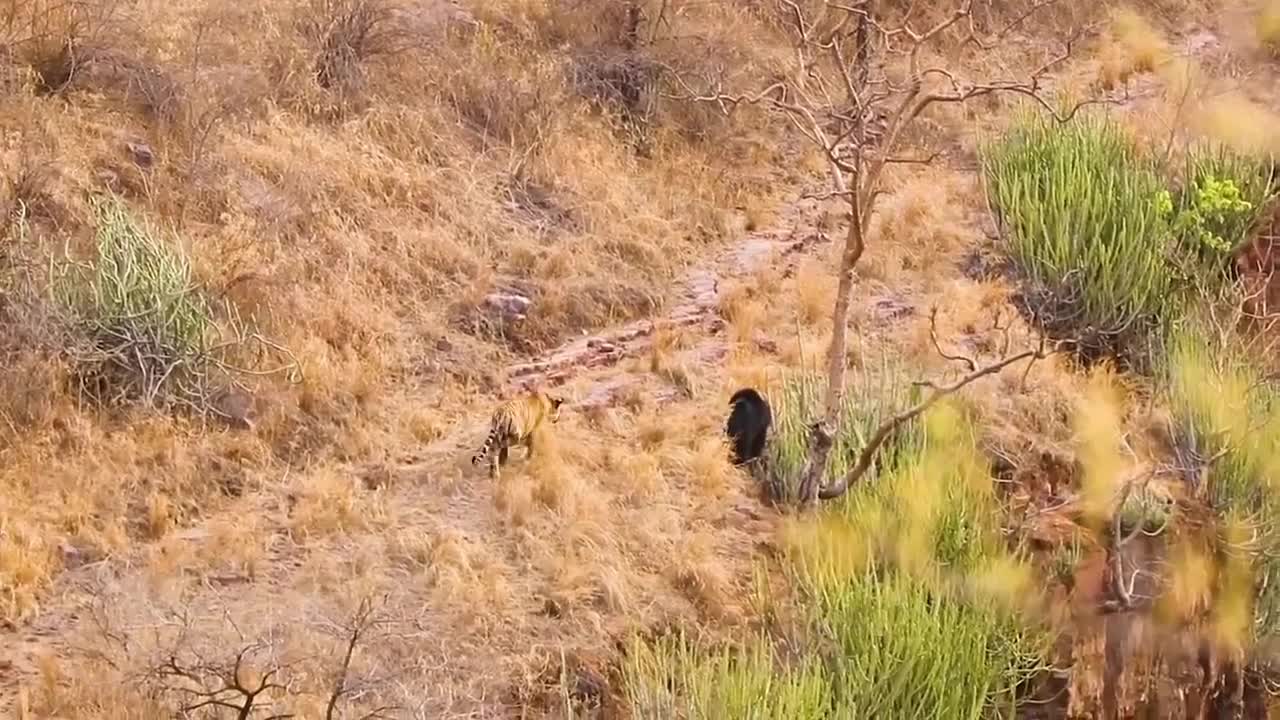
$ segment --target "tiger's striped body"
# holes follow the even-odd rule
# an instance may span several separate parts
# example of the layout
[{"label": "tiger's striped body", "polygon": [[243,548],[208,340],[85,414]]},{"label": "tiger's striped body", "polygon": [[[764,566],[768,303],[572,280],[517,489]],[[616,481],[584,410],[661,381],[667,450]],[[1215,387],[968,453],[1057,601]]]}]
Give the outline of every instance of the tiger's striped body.
[{"label": "tiger's striped body", "polygon": [[494,479],[498,478],[499,466],[506,464],[510,446],[522,445],[527,449],[526,457],[532,456],[534,433],[546,422],[557,423],[563,399],[548,395],[541,391],[533,391],[501,404],[492,414],[489,432],[484,443],[471,461],[475,466],[488,457],[489,477]]}]

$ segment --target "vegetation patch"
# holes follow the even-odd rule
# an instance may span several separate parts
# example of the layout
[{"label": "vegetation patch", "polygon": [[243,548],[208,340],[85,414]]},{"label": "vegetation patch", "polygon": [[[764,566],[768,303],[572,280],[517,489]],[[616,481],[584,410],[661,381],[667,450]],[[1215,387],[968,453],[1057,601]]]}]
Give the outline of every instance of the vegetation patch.
[{"label": "vegetation patch", "polygon": [[889,717],[976,717],[1014,705],[1017,692],[1045,667],[1049,635],[1019,612],[1030,593],[1028,566],[1003,547],[997,506],[974,437],[955,408],[940,404],[915,433],[915,444],[899,449],[895,466],[864,482],[814,522],[798,524],[789,544],[790,569],[804,600],[808,637],[798,656],[783,657],[766,634],[755,637],[738,649],[699,650],[682,638],[633,643],[623,666],[626,692],[639,717],[787,717],[802,718]]},{"label": "vegetation patch", "polygon": [[1163,392],[1173,414],[1179,463],[1188,474],[1194,489],[1219,515],[1218,544],[1228,556],[1247,559],[1256,580],[1241,592],[1248,597],[1256,587],[1252,627],[1258,638],[1274,637],[1280,630],[1280,592],[1269,579],[1280,576],[1280,537],[1274,524],[1280,515],[1280,496],[1273,477],[1275,458],[1280,457],[1280,396],[1240,345],[1209,331],[1209,325],[1198,318],[1185,324],[1170,338],[1161,374]]},{"label": "vegetation patch", "polygon": [[[53,266],[51,285],[55,304],[63,311],[72,334],[67,350],[78,377],[81,396],[105,406],[137,402],[147,406],[184,407],[203,413],[214,410],[213,396],[238,373],[248,371],[235,363],[252,358],[244,348],[250,340],[274,350],[284,350],[252,333],[228,303],[216,308],[199,290],[187,257],[158,239],[155,230],[133,216],[121,199],[110,197],[93,202],[97,223],[95,260],[89,264],[66,258]],[[215,310],[221,310],[222,325]]]},{"label": "vegetation patch", "polygon": [[1029,308],[1050,332],[1079,341],[1083,357],[1116,356],[1145,368],[1156,348],[1151,344],[1188,310],[1194,298],[1219,295],[1229,274],[1229,263],[1276,187],[1270,165],[1215,145],[1196,146],[1186,153],[1177,189],[1171,190],[1167,165],[1136,144],[1117,124],[1103,116],[1084,116],[1063,124],[1041,115],[1023,115],[1003,138],[984,144],[983,159],[991,204],[1006,232],[1009,254],[1027,281]]},{"label": "vegetation patch", "polygon": [[[768,396],[773,407],[774,421],[766,451],[767,482],[770,499],[781,504],[793,504],[799,500],[799,487],[808,451],[810,425],[821,416],[826,379],[814,370],[799,370],[787,374],[769,389]],[[842,422],[837,432],[824,483],[831,483],[848,471],[876,428],[892,415],[915,403],[915,394],[902,367],[886,355],[881,358],[877,366],[858,374],[847,387],[843,399]],[[878,454],[868,477],[895,465],[903,455],[919,442],[918,423],[907,423]]]},{"label": "vegetation patch", "polygon": [[1031,309],[1052,333],[1079,338],[1085,354],[1095,356],[1131,350],[1155,330],[1169,309],[1179,303],[1175,271],[1168,258],[1169,221],[1158,200],[1165,187],[1156,166],[1116,125],[1105,119],[1086,117],[1062,125],[1040,116],[1021,118],[1002,139],[985,145],[983,159],[991,203],[1005,229],[1009,253],[1028,282]]},{"label": "vegetation patch", "polygon": [[1266,205],[1275,193],[1275,176],[1272,164],[1216,146],[1198,146],[1186,155],[1181,186],[1175,194],[1165,190],[1159,195],[1158,202],[1182,248],[1194,262],[1184,269],[1190,283],[1210,283],[1210,289],[1229,272],[1229,263],[1244,243]]}]

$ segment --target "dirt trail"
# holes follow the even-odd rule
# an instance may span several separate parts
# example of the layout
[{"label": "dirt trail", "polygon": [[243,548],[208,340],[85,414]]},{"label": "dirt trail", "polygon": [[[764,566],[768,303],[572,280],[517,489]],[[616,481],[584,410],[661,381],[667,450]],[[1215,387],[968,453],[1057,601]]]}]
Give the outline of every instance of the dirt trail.
[{"label": "dirt trail", "polygon": [[[708,267],[699,268],[687,276],[675,303],[662,321],[670,327],[702,326],[704,341],[718,333],[722,326],[717,315],[720,281],[750,273],[777,251],[786,263],[793,263],[796,255],[824,238],[814,228],[818,207],[817,200],[792,198],[786,205],[774,228],[749,233]],[[641,355],[651,346],[655,321],[639,320],[609,331],[569,342],[534,361],[519,363],[507,368],[511,381],[521,387],[560,384],[582,370],[614,366],[620,359]]]},{"label": "dirt trail", "polygon": [[[573,384],[575,410],[610,404],[636,377],[616,367],[625,359],[643,356],[652,345],[655,325],[688,328],[693,339],[680,354],[683,360],[712,363],[725,356],[728,346],[717,307],[724,281],[751,273],[773,257],[790,266],[825,239],[816,229],[821,204],[796,194],[785,202],[769,228],[746,233],[710,262],[689,272],[669,303],[670,307],[662,319],[637,321],[567,343],[531,361],[520,362],[508,368],[509,388]],[[384,506],[398,508],[395,529],[447,527],[459,537],[482,536],[493,531],[491,492],[454,492],[461,486],[476,487],[468,459],[488,423],[487,413],[479,413],[453,426],[450,431],[414,454],[415,458],[396,467],[350,468],[353,484],[385,491]],[[16,715],[17,689],[37,680],[40,654],[64,655],[75,645],[74,635],[85,616],[86,604],[95,599],[148,597],[147,559],[163,549],[157,543],[137,546],[126,556],[65,570],[56,581],[39,616],[24,626],[0,629],[0,716]],[[276,487],[251,500],[262,514],[256,531],[269,538],[265,555],[254,577],[206,577],[203,585],[187,592],[186,602],[194,608],[227,601],[232,593],[248,603],[248,595],[284,599],[308,582],[299,575],[315,547],[303,547],[289,538],[292,499]],[[168,539],[193,546],[217,542],[214,524],[222,515],[173,533]],[[754,509],[739,504],[722,508],[723,514],[749,523],[761,519]],[[678,394],[674,388],[659,402]]]}]

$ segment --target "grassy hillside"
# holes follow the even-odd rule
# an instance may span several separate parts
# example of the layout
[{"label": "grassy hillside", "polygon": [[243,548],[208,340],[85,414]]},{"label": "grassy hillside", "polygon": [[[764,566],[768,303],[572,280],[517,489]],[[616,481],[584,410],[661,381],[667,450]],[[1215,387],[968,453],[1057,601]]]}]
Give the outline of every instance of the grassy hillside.
[{"label": "grassy hillside", "polygon": [[[36,610],[40,589],[57,573],[61,541],[92,561],[208,516],[223,500],[278,476],[282,467],[385,461],[441,434],[469,396],[497,391],[506,359],[613,322],[651,314],[667,300],[662,290],[687,265],[743,225],[760,223],[786,184],[787,151],[765,122],[730,123],[707,109],[662,101],[655,79],[658,65],[711,66],[712,58],[746,74],[770,61],[749,39],[760,25],[747,11],[693,8],[674,27],[697,41],[664,40],[673,30],[651,18],[630,40],[624,14],[606,4],[562,11],[536,3],[487,4],[483,11],[437,3],[315,2],[254,8],[223,4],[40,2],[5,7],[5,362],[1,372],[5,493],[13,512],[4,542],[15,586],[3,614],[17,620]],[[200,412],[210,407],[243,416],[244,397],[223,398],[239,381],[253,398],[251,434],[205,429]],[[513,321],[485,305],[494,293],[520,294],[533,301],[525,320]],[[91,286],[96,298],[64,298],[60,286]],[[107,217],[96,209],[99,196],[112,197]]]},{"label": "grassy hillside", "polygon": [[[1276,217],[1274,6],[1242,1],[1216,11],[1165,2],[1110,9],[1066,0],[1027,15],[1034,2],[976,2],[975,23],[1001,32],[989,48],[954,26],[923,61],[959,79],[1025,77],[1079,30],[1071,56],[1044,79],[1053,99],[1108,97],[1069,122],[1054,122],[1024,96],[1000,95],[928,108],[902,137],[902,151],[940,159],[887,170],[852,299],[848,394],[829,477],[839,476],[881,421],[966,368],[1036,344],[1067,340],[1066,352],[983,379],[903,428],[861,484],[813,514],[771,505],[753,477],[728,465],[722,433],[727,397],[745,383],[767,390],[777,419],[769,455],[784,497],[794,484],[817,407],[845,220],[820,153],[769,103],[691,101],[691,92],[745,97],[796,71],[788,3],[312,0],[266,4],[143,0],[0,0],[0,615],[0,708],[50,717],[167,717],[208,700],[307,717],[844,717],[1107,716],[1141,711],[1192,718],[1200,707],[1264,703],[1273,660],[1273,422],[1268,229]],[[492,482],[469,463],[494,403],[532,382],[568,396],[564,420]],[[947,20],[947,7],[912,15],[922,28]]]}]

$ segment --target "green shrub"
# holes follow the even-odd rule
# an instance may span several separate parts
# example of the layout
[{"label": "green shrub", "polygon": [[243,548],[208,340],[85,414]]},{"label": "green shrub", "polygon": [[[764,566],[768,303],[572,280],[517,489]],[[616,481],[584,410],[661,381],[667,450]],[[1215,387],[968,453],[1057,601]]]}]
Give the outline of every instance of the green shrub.
[{"label": "green shrub", "polygon": [[983,164],[990,202],[1005,231],[1009,254],[1030,284],[1029,302],[1049,331],[1079,339],[1086,354],[1113,354],[1146,366],[1153,346],[1148,342],[1180,318],[1197,296],[1219,298],[1232,288],[1225,281],[1229,255],[1244,242],[1261,209],[1275,192],[1275,180],[1270,164],[1219,146],[1200,146],[1187,153],[1178,192],[1166,188],[1162,165],[1128,139],[1118,125],[1102,117],[1081,117],[1063,125],[1043,116],[1022,116],[1005,137],[983,144]]},{"label": "green shrub", "polygon": [[71,350],[82,379],[82,389],[99,402],[140,401],[147,405],[191,394],[198,366],[217,336],[212,310],[196,291],[189,261],[179,252],[171,249],[156,237],[152,229],[135,219],[121,200],[111,197],[95,199],[97,257],[91,264],[67,260],[55,266],[51,286],[58,304],[66,311],[81,342]]},{"label": "green shrub", "polygon": [[[50,283],[54,302],[72,335],[67,352],[78,375],[82,394],[103,405],[137,402],[148,406],[181,407],[201,413],[220,413],[212,399],[217,392],[235,383],[234,377],[251,369],[258,376],[288,371],[295,380],[297,365],[289,351],[250,332],[230,305],[213,306],[200,292],[187,257],[158,239],[155,230],[134,217],[120,198],[110,197],[95,199],[97,255],[91,263],[66,258],[52,265]],[[288,362],[276,368],[257,369],[261,362],[274,353],[286,356]]]},{"label": "green shrub", "polygon": [[800,526],[788,552],[788,567],[805,608],[808,630],[782,654],[766,635],[753,636],[738,650],[699,651],[684,640],[634,641],[624,664],[624,682],[634,716],[640,718],[899,718],[980,718],[1013,705],[1017,688],[1043,670],[1049,635],[1020,616],[1018,603],[1029,594],[1023,567],[1004,547],[997,505],[971,422],[945,403],[933,409],[892,463],[851,490],[848,500]]},{"label": "green shrub", "polygon": [[[781,382],[771,387],[768,395],[773,410],[774,422],[766,452],[770,496],[777,502],[789,504],[798,501],[800,480],[808,450],[810,425],[822,415],[826,388],[826,378],[810,370],[792,372],[784,376]],[[876,428],[890,416],[906,408],[915,396],[900,366],[885,355],[877,368],[856,373],[848,385],[843,400],[842,419],[828,463],[824,484],[830,484],[848,471]],[[900,427],[896,437],[883,445],[867,477],[873,477],[879,469],[893,466],[901,453],[915,441],[918,424],[913,422]]]},{"label": "green shrub", "polygon": [[1000,139],[983,145],[983,164],[991,203],[1005,231],[1010,255],[1032,286],[1035,309],[1051,331],[1080,337],[1089,351],[1123,352],[1132,342],[1145,337],[1178,302],[1174,266],[1168,261],[1170,224],[1158,201],[1164,186],[1156,166],[1110,121],[1086,116],[1062,125],[1040,116],[1024,117]]},{"label": "green shrub", "polygon": [[930,409],[914,432],[911,443],[898,451],[894,464],[853,490],[849,502],[824,518],[824,526],[792,554],[803,593],[813,601],[814,624],[822,637],[832,638],[836,646],[833,683],[844,711],[838,717],[978,717],[1000,705],[1012,702],[1014,689],[1042,668],[1047,636],[1035,625],[1023,625],[1017,610],[1027,599],[1029,567],[1007,549],[987,463],[978,446],[977,423],[954,403],[944,402]]},{"label": "green shrub", "polygon": [[837,717],[948,718],[979,718],[999,706],[1011,705],[1016,688],[1043,668],[1043,645],[1033,632],[1022,628],[1016,616],[990,603],[947,597],[923,581],[895,573],[880,577],[871,574],[824,595],[819,603],[823,626],[837,647],[832,683],[836,691]]},{"label": "green shrub", "polygon": [[[1275,479],[1280,453],[1280,394],[1231,336],[1222,337],[1197,317],[1183,322],[1165,343],[1165,360],[1160,369],[1161,387],[1175,422],[1174,433],[1182,464],[1191,470],[1195,489],[1203,495],[1221,519],[1221,542],[1228,547],[1227,556],[1250,558],[1255,574],[1270,581],[1258,583],[1259,594],[1254,601],[1254,631],[1263,638],[1280,635],[1280,584],[1273,581],[1280,576],[1280,529],[1275,524],[1280,515],[1280,492]],[[1198,470],[1211,462],[1202,474]]]},{"label": "green shrub", "polygon": [[1275,192],[1274,178],[1269,164],[1240,155],[1224,147],[1201,146],[1188,153],[1182,177],[1182,187],[1178,193],[1162,192],[1159,201],[1163,213],[1189,253],[1200,261],[1202,267],[1190,269],[1195,273],[1221,272],[1232,253],[1244,242],[1259,213]]}]

